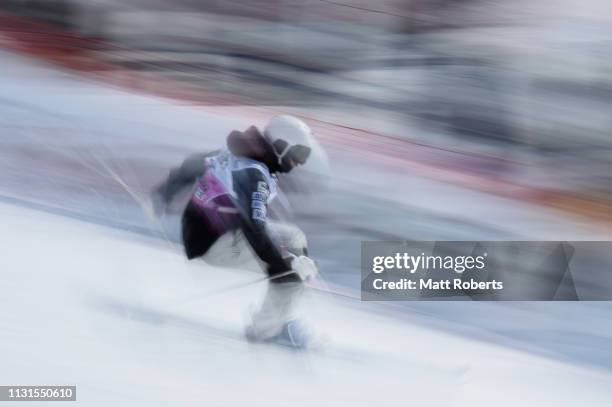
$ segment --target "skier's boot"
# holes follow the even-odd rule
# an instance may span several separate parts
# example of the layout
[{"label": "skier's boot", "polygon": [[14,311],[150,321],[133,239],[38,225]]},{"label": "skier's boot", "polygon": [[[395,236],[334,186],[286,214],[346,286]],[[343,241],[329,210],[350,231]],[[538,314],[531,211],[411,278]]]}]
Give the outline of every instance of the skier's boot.
[{"label": "skier's boot", "polygon": [[255,312],[251,317],[252,321],[250,325],[246,328],[245,335],[248,340],[254,342],[275,342],[277,337],[283,334],[283,331],[292,332],[296,335],[296,327],[289,329],[288,324],[295,320],[295,311],[297,303],[301,296],[303,291],[303,284],[300,282],[277,283],[271,282],[268,287],[268,291],[259,311]]},{"label": "skier's boot", "polygon": [[306,349],[314,346],[316,342],[316,337],[313,331],[307,324],[300,320],[291,320],[284,324],[280,333],[272,339],[275,343],[297,349]]}]

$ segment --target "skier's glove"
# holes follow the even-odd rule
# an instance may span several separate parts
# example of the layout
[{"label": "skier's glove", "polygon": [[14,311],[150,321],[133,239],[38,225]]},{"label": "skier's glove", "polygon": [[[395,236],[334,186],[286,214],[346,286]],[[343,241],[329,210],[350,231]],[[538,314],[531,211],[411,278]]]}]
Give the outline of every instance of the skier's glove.
[{"label": "skier's glove", "polygon": [[313,260],[306,256],[297,256],[292,259],[291,263],[291,267],[294,272],[304,281],[308,281],[316,276],[318,272],[318,268],[316,264]]}]

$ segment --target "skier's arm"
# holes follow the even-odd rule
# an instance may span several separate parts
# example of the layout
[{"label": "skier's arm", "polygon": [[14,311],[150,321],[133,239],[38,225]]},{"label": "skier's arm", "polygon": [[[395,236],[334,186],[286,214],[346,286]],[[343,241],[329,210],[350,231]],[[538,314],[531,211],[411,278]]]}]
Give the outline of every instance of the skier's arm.
[{"label": "skier's arm", "polygon": [[275,274],[284,272],[291,269],[290,264],[291,257],[283,258],[281,250],[274,242],[271,238],[266,227],[267,217],[267,201],[270,193],[270,189],[263,174],[258,169],[250,168],[234,172],[234,188],[238,196],[237,202],[241,216],[241,227],[248,241],[259,258],[263,261],[269,264],[270,268]]},{"label": "skier's arm", "polygon": [[154,192],[157,193],[164,205],[168,205],[175,196],[184,188],[192,186],[198,177],[202,176],[205,170],[204,161],[206,157],[217,153],[217,151],[210,153],[197,154],[190,156],[184,160],[180,167],[171,170],[167,179],[156,188]]}]

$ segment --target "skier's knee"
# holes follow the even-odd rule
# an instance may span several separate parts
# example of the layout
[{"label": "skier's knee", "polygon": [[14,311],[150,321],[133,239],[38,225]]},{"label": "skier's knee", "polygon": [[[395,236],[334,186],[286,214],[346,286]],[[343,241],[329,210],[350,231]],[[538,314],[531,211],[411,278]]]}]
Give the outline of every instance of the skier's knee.
[{"label": "skier's knee", "polygon": [[308,256],[308,249],[307,240],[305,235],[300,228],[294,227],[291,236],[288,247],[290,252],[297,256]]},{"label": "skier's knee", "polygon": [[273,237],[277,241],[280,246],[287,248],[287,251],[296,256],[308,255],[307,240],[305,235],[300,228],[294,225],[286,223],[270,222],[269,226],[270,232]]}]

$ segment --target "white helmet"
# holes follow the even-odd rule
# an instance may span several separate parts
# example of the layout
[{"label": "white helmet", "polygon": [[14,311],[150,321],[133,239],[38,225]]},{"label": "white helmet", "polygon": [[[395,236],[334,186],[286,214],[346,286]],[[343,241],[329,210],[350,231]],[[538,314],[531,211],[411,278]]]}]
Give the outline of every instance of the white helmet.
[{"label": "white helmet", "polygon": [[278,159],[278,164],[282,172],[288,172],[296,165],[301,165],[305,163],[311,151],[312,141],[313,138],[311,129],[302,121],[295,117],[287,115],[280,115],[272,118],[269,122],[264,131],[264,135],[271,144]]}]

